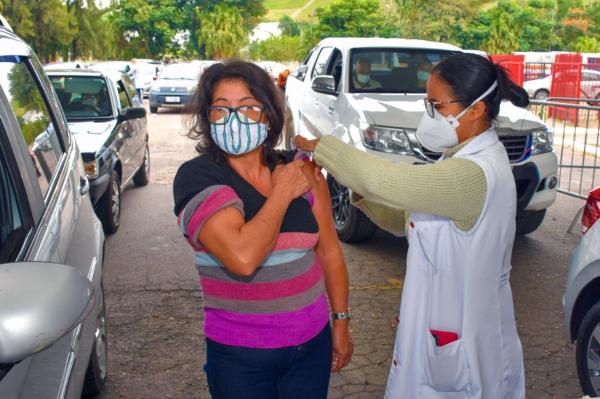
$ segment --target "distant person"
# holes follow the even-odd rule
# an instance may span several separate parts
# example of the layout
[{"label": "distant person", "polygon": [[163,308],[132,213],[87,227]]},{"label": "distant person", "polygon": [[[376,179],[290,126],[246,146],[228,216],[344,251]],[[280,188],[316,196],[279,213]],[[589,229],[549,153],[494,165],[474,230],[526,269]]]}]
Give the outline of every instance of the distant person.
[{"label": "distant person", "polygon": [[205,369],[211,397],[221,399],[326,399],[331,371],[337,372],[350,362],[352,348],[348,320],[351,316],[348,306],[348,275],[333,221],[329,190],[324,178],[316,181],[313,163],[294,157],[301,154],[274,150],[281,137],[284,118],[281,96],[271,77],[257,65],[241,61],[229,61],[212,65],[202,75],[192,102],[192,124],[188,137],[197,140],[196,149],[202,154],[180,165],[173,183],[175,211],[182,232],[193,249],[203,291],[204,325],[207,349]]},{"label": "distant person", "polygon": [[281,90],[285,92],[286,85],[288,77],[290,73],[290,70],[286,68],[286,69],[279,73],[276,83],[277,85]]},{"label": "distant person", "polygon": [[356,61],[353,77],[353,82],[354,88],[362,90],[367,90],[378,89],[382,87],[380,83],[370,77],[371,66],[369,60],[366,58],[361,57]]},{"label": "distant person", "polygon": [[143,88],[144,86],[142,70],[140,65],[138,65],[136,58],[132,58],[130,62],[133,66],[131,70],[127,73],[132,79],[138,96],[140,101],[143,101]]},{"label": "distant person", "polygon": [[427,80],[428,80],[431,73],[432,67],[432,63],[428,60],[424,60],[419,66],[419,68],[417,72],[417,87],[421,88],[422,89],[426,89]]}]

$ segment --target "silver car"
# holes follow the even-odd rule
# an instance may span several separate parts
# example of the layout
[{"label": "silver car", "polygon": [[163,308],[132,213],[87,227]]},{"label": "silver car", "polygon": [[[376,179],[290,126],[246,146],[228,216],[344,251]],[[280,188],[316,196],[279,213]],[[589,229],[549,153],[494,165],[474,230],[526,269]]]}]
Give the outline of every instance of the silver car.
[{"label": "silver car", "polygon": [[583,234],[579,243],[572,256],[565,293],[563,300],[565,321],[570,339],[576,342],[576,360],[579,378],[583,391],[588,395],[595,397],[600,395],[600,225],[597,221],[600,217],[600,186],[590,193],[583,211],[582,222]]},{"label": "silver car", "polygon": [[143,186],[149,183],[150,163],[146,111],[129,77],[125,74],[118,72],[103,72],[92,70],[55,70],[46,72],[57,94],[70,129],[82,154],[87,176],[90,181],[90,190],[92,202],[106,234],[115,233],[119,227],[121,210],[121,193],[132,180],[137,186]]},{"label": "silver car", "polygon": [[28,45],[0,23],[0,398],[7,399],[79,398],[82,393],[97,394],[103,389],[107,374],[106,317],[102,287],[104,233],[90,202],[89,185],[78,148],[71,135],[57,97],[37,58]]}]

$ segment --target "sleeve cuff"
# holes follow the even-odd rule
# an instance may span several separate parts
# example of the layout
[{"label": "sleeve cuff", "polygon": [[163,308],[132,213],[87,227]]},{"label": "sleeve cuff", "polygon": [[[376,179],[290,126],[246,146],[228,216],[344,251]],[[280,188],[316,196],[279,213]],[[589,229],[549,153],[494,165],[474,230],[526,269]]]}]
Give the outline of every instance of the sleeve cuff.
[{"label": "sleeve cuff", "polygon": [[189,201],[180,214],[179,218],[179,222],[181,230],[193,247],[197,249],[201,247],[198,241],[199,234],[206,221],[213,215],[224,208],[233,207],[237,209],[244,215],[243,204],[241,200],[233,189],[227,186],[212,186],[199,193]]},{"label": "sleeve cuff", "polygon": [[345,144],[337,138],[333,136],[324,136],[319,140],[319,144],[316,146],[314,154],[314,161],[326,169],[332,169],[336,163],[338,157]]}]

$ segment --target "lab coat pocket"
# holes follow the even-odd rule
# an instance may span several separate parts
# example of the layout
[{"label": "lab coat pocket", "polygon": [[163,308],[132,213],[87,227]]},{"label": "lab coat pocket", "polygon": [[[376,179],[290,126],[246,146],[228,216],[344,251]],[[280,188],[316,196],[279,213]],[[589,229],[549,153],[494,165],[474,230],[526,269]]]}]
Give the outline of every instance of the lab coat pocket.
[{"label": "lab coat pocket", "polygon": [[429,331],[426,331],[427,337],[426,341],[427,355],[426,362],[425,383],[433,392],[448,393],[464,393],[464,395],[452,395],[443,397],[462,398],[469,398],[467,393],[470,381],[468,362],[464,348],[460,339],[440,347],[436,345],[434,338]]}]

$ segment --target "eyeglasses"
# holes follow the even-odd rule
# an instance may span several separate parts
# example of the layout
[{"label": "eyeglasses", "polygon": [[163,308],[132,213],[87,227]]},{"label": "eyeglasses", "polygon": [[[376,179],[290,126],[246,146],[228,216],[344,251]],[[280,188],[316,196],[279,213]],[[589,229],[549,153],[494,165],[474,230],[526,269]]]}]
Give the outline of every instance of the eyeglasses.
[{"label": "eyeglasses", "polygon": [[434,111],[438,106],[446,104],[457,103],[462,102],[462,100],[454,100],[441,102],[439,101],[432,101],[427,98],[424,98],[424,104],[427,112],[429,116],[433,118],[435,114]]},{"label": "eyeglasses", "polygon": [[264,111],[264,106],[252,106],[227,107],[223,106],[210,106],[207,113],[209,123],[212,123],[222,125],[227,123],[231,117],[232,113],[236,114],[238,120],[243,124],[255,124],[260,122]]}]

